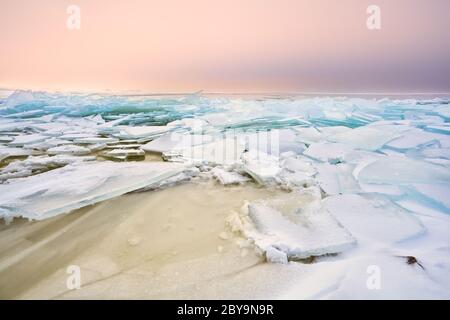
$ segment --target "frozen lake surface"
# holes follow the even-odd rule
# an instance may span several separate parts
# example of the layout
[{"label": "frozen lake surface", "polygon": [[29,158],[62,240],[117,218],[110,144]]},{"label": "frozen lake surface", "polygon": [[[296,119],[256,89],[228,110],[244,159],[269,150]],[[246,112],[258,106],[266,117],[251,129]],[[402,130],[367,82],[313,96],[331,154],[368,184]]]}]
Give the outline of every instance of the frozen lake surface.
[{"label": "frozen lake surface", "polygon": [[[283,96],[259,97],[218,96],[197,94],[174,96],[129,96],[90,94],[64,94],[22,91],[0,97],[0,216],[7,224],[19,218],[42,221],[136,191],[170,190],[174,185],[209,181],[229,189],[246,186],[277,191],[272,196],[245,198],[238,209],[221,218],[227,229],[219,236],[227,241],[247,241],[254,253],[292,277],[289,287],[277,292],[275,297],[298,298],[450,298],[450,100],[445,97],[397,99],[391,98]],[[0,282],[12,265],[12,257],[0,254]]]}]

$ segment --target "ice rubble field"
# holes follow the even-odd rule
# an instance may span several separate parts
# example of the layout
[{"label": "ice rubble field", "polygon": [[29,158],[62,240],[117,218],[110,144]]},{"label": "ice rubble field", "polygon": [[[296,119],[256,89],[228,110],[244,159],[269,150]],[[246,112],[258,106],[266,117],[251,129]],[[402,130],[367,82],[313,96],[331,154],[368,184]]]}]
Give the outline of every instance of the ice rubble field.
[{"label": "ice rubble field", "polygon": [[[243,204],[241,212],[232,212],[227,222],[230,230],[250,240],[269,262],[292,265],[299,261],[315,261],[310,276],[292,287],[285,297],[335,298],[450,298],[450,100],[441,98],[422,100],[363,99],[357,98],[294,98],[260,99],[214,98],[197,95],[158,98],[73,94],[69,95],[18,91],[0,101],[0,217],[9,222],[16,217],[41,220],[136,190],[161,188],[196,177],[211,178],[224,185],[251,183],[286,190],[286,195]],[[366,282],[374,265],[380,270],[383,290],[370,290]],[[165,161],[143,161],[148,153],[159,153]]]}]

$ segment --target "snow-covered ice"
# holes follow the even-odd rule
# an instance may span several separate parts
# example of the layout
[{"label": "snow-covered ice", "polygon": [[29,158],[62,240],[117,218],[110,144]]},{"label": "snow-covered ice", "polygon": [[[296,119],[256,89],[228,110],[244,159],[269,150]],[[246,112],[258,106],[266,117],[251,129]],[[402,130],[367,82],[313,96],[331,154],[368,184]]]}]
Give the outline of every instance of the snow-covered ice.
[{"label": "snow-covered ice", "polygon": [[355,240],[349,232],[340,226],[337,222],[331,215],[324,211],[318,212],[302,212],[298,213],[298,221],[293,221],[268,204],[263,203],[252,203],[248,204],[248,216],[250,221],[245,223],[243,231],[246,237],[254,241],[255,245],[260,248],[265,252],[274,248],[286,254],[289,259],[305,259],[312,256],[319,256],[338,253],[349,249],[354,246]]}]

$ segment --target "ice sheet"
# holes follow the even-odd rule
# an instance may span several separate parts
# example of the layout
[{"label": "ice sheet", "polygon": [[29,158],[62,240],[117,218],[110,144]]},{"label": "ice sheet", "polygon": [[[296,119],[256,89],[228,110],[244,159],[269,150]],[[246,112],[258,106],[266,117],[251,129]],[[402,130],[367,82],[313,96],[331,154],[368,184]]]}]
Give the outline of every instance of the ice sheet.
[{"label": "ice sheet", "polygon": [[324,199],[322,209],[332,214],[339,222],[343,226],[360,241],[387,245],[396,242],[404,240],[420,235],[426,231],[417,218],[388,199],[384,197],[368,194],[364,195],[350,194],[345,195],[337,195]]},{"label": "ice sheet", "polygon": [[325,212],[316,212],[312,214],[302,213],[298,223],[295,223],[270,206],[263,203],[250,203],[248,206],[248,215],[252,224],[244,226],[244,233],[249,239],[253,240],[256,245],[264,251],[270,250],[274,248],[285,253],[289,259],[303,259],[314,256],[337,253],[347,250],[355,244],[354,238],[344,229],[340,226],[332,216]]},{"label": "ice sheet", "polygon": [[385,183],[397,185],[401,184],[420,183],[435,183],[450,184],[450,172],[447,168],[422,161],[407,158],[393,157],[389,157],[385,158],[381,158],[368,164],[363,168],[360,171],[357,177],[360,182],[369,183],[381,184]]},{"label": "ice sheet", "polygon": [[369,127],[360,127],[345,132],[330,136],[328,140],[349,145],[356,149],[361,149],[365,150],[374,151],[380,148],[385,144],[399,136],[397,134],[376,129]]},{"label": "ice sheet", "polygon": [[151,186],[182,172],[185,167],[179,164],[161,163],[129,163],[95,162],[93,163],[74,163],[64,167],[26,178],[15,180],[8,184],[0,185],[0,218],[9,219],[16,217],[22,217],[35,220],[40,220],[64,213],[139,189]]}]

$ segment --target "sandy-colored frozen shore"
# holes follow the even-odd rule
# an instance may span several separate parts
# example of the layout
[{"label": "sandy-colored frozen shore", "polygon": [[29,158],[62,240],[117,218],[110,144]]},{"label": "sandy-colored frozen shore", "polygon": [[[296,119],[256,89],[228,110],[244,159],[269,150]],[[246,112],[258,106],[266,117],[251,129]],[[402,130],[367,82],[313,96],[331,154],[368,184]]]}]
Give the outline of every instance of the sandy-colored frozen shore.
[{"label": "sandy-colored frozen shore", "polygon": [[[225,220],[232,210],[239,210],[244,201],[265,198],[282,191],[259,188],[254,185],[223,187],[210,181],[182,185],[159,191],[130,194],[64,215],[38,222],[15,220],[11,225],[0,225],[0,297],[25,299],[120,298],[152,299],[179,298],[273,298],[287,281],[279,281],[281,277],[289,277],[289,268],[284,266],[285,273],[279,274],[280,265],[265,263],[263,258],[227,229]],[[79,266],[81,271],[81,290],[69,290],[66,285],[68,277],[67,268],[72,265]]]}]

